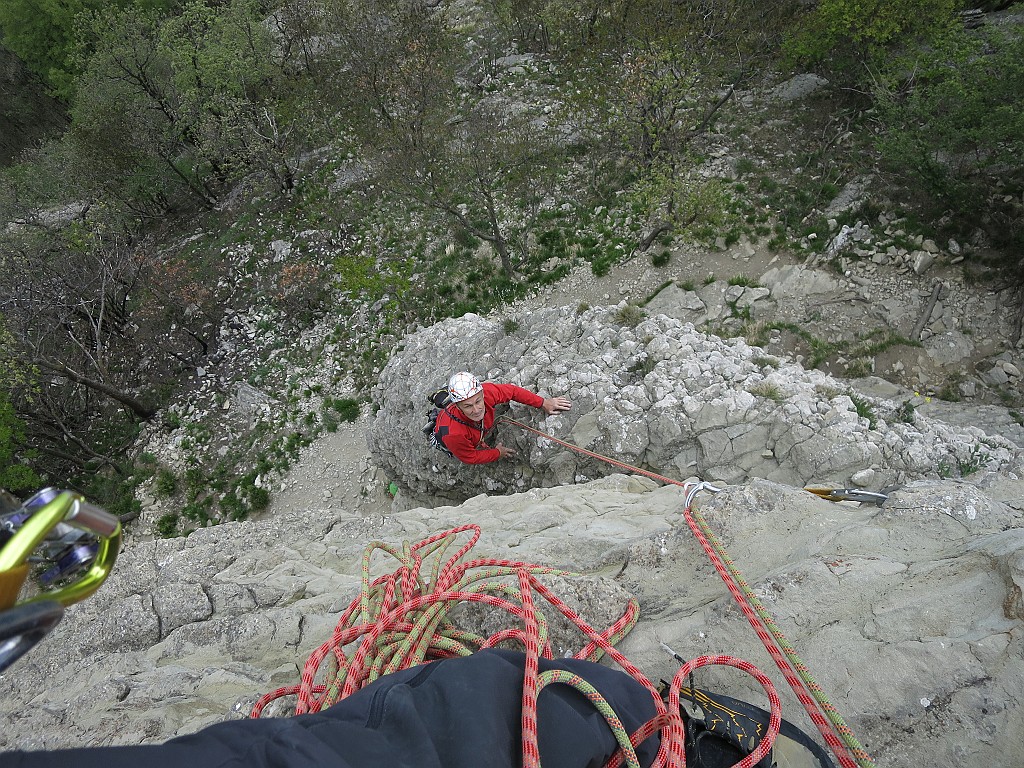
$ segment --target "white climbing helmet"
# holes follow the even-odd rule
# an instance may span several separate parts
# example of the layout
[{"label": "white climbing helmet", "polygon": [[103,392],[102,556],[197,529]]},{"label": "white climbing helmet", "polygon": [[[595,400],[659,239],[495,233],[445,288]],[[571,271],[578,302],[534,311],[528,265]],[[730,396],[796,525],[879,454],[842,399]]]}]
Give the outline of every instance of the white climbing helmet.
[{"label": "white climbing helmet", "polygon": [[479,380],[475,376],[468,372],[462,372],[455,373],[449,380],[448,385],[448,389],[451,402],[456,403],[467,399],[482,391],[482,386]]}]

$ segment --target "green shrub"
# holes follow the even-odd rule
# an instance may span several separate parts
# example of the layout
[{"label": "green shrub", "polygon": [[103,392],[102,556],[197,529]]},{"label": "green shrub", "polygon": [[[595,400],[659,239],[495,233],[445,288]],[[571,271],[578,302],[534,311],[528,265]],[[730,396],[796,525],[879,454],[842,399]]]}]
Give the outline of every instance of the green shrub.
[{"label": "green shrub", "polygon": [[882,58],[890,46],[909,40],[935,38],[951,27],[962,4],[957,0],[820,0],[811,11],[802,15],[794,31],[784,43],[783,50],[793,60],[805,62],[825,62],[834,76],[848,81],[867,75],[864,64],[874,58]]},{"label": "green shrub", "polygon": [[771,382],[762,380],[748,387],[747,391],[751,394],[771,400],[776,402],[780,402],[786,399],[785,395],[777,385]]},{"label": "green shrub", "polygon": [[628,372],[634,374],[638,380],[644,379],[647,375],[653,371],[656,366],[657,362],[652,356],[648,355],[638,360],[626,368]]},{"label": "green shrub", "polygon": [[627,304],[616,311],[614,317],[615,322],[623,326],[631,327],[635,327],[646,318],[646,314],[642,308],[632,304]]},{"label": "green shrub", "polygon": [[177,535],[179,520],[179,516],[174,513],[167,513],[160,516],[155,523],[155,531],[158,536],[162,538],[172,538]]},{"label": "green shrub", "polygon": [[757,280],[741,275],[736,275],[728,280],[728,284],[731,286],[755,287],[761,287]]},{"label": "green shrub", "polygon": [[666,266],[671,261],[671,253],[667,250],[663,250],[651,255],[651,262],[653,266],[658,268]]},{"label": "green shrub", "polygon": [[171,470],[162,467],[157,472],[154,482],[154,490],[158,498],[167,498],[173,496],[177,490],[177,477]]},{"label": "green shrub", "polygon": [[359,418],[360,411],[360,407],[357,400],[348,398],[334,400],[333,406],[341,421],[346,422],[352,422]]},{"label": "green shrub", "polygon": [[264,511],[269,506],[270,496],[269,492],[265,489],[260,487],[252,486],[249,489],[249,500],[252,510],[258,512]]},{"label": "green shrub", "polygon": [[877,417],[871,404],[863,396],[852,392],[848,394],[858,416],[867,420],[870,429],[875,429],[877,424]]},{"label": "green shrub", "polygon": [[896,411],[896,418],[901,422],[911,424],[915,423],[916,412],[916,408],[913,402],[908,399],[899,406]]},{"label": "green shrub", "polygon": [[[1024,102],[1019,96],[1024,90],[1024,35],[993,28],[973,33],[961,31],[927,47],[914,48],[906,55],[892,61],[886,75],[877,79],[874,90],[882,129],[877,142],[888,167],[910,188],[923,194],[932,214],[944,216],[951,231],[968,234],[980,226],[996,248],[1006,253],[997,263],[1014,285],[1024,286],[1024,261],[1018,256],[1024,245],[1024,207],[1020,203],[1024,177]],[[916,73],[912,81],[906,81],[905,72]]]}]

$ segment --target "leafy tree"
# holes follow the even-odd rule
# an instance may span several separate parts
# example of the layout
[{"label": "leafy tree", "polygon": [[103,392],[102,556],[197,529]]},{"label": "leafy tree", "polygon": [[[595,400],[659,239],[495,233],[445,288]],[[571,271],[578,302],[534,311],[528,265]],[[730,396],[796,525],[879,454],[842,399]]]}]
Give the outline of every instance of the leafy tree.
[{"label": "leafy tree", "polygon": [[[151,417],[155,409],[134,390],[139,381],[138,371],[131,362],[130,296],[141,273],[135,250],[123,235],[79,221],[61,231],[57,238],[42,228],[23,226],[4,237],[5,268],[0,276],[0,309],[5,319],[6,338],[2,364],[7,377],[6,391],[25,422],[26,442],[46,454],[79,467],[120,466],[117,454],[102,438],[114,425]],[[120,407],[116,410],[107,407],[108,402]]]},{"label": "leafy tree", "polygon": [[[581,135],[589,141],[592,149],[610,158],[607,169],[632,169],[636,201],[658,221],[655,232],[684,228],[698,217],[715,217],[722,192],[686,178],[698,137],[712,125],[735,91],[777,48],[795,7],[792,3],[767,4],[744,0],[703,0],[691,3],[657,0],[575,3],[550,0],[539,10],[532,6],[551,41],[552,50],[574,86],[567,95]],[[526,10],[525,3],[509,7]]]},{"label": "leafy tree", "polygon": [[141,215],[157,215],[170,203],[169,190],[182,189],[208,208],[213,206],[229,185],[253,170],[268,171],[285,190],[295,185],[288,122],[276,113],[275,92],[280,74],[271,57],[269,32],[261,22],[257,0],[235,0],[215,7],[193,0],[177,16],[165,17],[135,9],[110,8],[87,15],[83,28],[92,54],[84,58],[81,95],[73,104],[71,135],[82,172],[105,194],[122,199]]},{"label": "leafy tree", "polygon": [[112,3],[105,0],[5,0],[0,5],[0,40],[12,51],[35,73],[45,81],[57,95],[67,99],[73,94],[79,69],[76,60],[77,41],[75,29],[76,20],[83,12],[102,8],[109,5],[124,6],[128,5],[155,10],[170,8],[174,0],[116,0]]},{"label": "leafy tree", "polygon": [[505,274],[512,277],[525,250],[526,235],[545,193],[558,171],[556,142],[538,110],[492,98],[471,84],[473,60],[442,8],[432,9],[418,3],[335,0],[324,22],[337,45],[318,59],[318,68],[335,58],[332,108],[344,113],[377,173],[376,178],[387,191],[450,218],[457,227],[492,245]]},{"label": "leafy tree", "polygon": [[17,417],[6,395],[0,392],[0,487],[15,492],[30,490],[39,486],[41,481],[33,469],[26,464],[16,461],[17,451],[24,441],[23,423]]},{"label": "leafy tree", "polygon": [[995,245],[1010,253],[1004,263],[1017,285],[1024,285],[1024,261],[1019,254],[1024,243],[1024,210],[1019,202],[1024,183],[1024,115],[1024,39],[1018,31],[989,30],[951,35],[925,48],[917,48],[893,60],[876,78],[874,93],[883,130],[877,142],[889,165],[907,185],[928,195],[956,228],[970,232],[981,225]]},{"label": "leafy tree", "polygon": [[820,0],[812,11],[803,17],[787,40],[785,46],[786,53],[795,60],[810,63],[822,63],[836,78],[859,80],[865,77],[881,56],[898,44],[907,42],[914,44],[938,37],[950,30],[956,19],[956,13],[962,6],[961,0]]}]

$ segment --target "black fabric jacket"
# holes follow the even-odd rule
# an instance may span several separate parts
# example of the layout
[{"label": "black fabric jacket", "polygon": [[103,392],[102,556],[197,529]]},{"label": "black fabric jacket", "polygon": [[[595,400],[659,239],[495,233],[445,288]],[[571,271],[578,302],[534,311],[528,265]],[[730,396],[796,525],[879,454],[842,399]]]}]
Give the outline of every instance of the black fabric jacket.
[{"label": "black fabric jacket", "polygon": [[[521,765],[521,704],[524,655],[513,651],[485,650],[467,657],[437,661],[386,676],[321,713],[276,719],[228,721],[158,745],[120,746],[34,752],[0,752],[0,768],[493,768],[511,768]],[[538,738],[543,768],[600,768],[618,747],[603,717],[577,690],[557,683],[542,690],[538,705]],[[651,693],[623,672],[576,659],[540,660],[540,670],[563,668],[577,673],[603,693],[630,733],[655,714]],[[658,747],[656,735],[638,749],[641,765],[650,766]]]}]

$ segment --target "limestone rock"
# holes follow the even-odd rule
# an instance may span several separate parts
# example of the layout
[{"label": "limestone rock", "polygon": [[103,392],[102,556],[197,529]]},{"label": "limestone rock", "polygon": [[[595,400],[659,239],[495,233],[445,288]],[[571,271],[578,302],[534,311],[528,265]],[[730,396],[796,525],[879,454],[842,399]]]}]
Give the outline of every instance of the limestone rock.
[{"label": "limestone rock", "polygon": [[[900,419],[900,402],[851,400],[849,386],[820,372],[782,361],[777,368],[761,366],[765,353],[739,339],[726,340],[696,332],[692,326],[659,314],[642,320],[625,306],[597,307],[580,314],[568,308],[542,310],[520,319],[516,332],[507,335],[498,321],[467,315],[412,334],[382,372],[374,399],[380,406],[367,437],[374,458],[401,488],[406,504],[461,501],[482,492],[506,493],[599,477],[611,471],[607,464],[562,447],[510,423],[499,423],[494,437],[517,451],[517,457],[483,465],[465,465],[431,448],[420,432],[427,411],[426,396],[457,370],[470,369],[483,379],[514,383],[547,396],[566,395],[573,401],[573,410],[547,418],[527,406],[512,404],[509,415],[535,429],[598,454],[680,478],[695,474],[708,480],[734,483],[760,477],[795,485],[829,482],[845,485],[865,469],[873,469],[879,487],[937,474],[938,468],[967,466],[983,455],[987,469],[1008,465],[1018,448],[1007,439],[922,418],[911,425]],[[720,284],[723,295],[736,288],[740,298],[748,289]]]},{"label": "limestone rock", "polygon": [[[544,578],[544,583],[601,630],[621,615],[631,594],[640,604],[640,621],[617,647],[652,680],[671,678],[679,664],[661,648],[664,642],[686,657],[723,653],[746,659],[771,676],[782,695],[784,717],[815,732],[684,520],[682,488],[616,474],[588,483],[503,496],[479,496],[460,506],[412,509],[370,519],[345,512],[309,511],[196,531],[185,539],[130,544],[107,582],[92,598],[70,608],[65,619],[45,640],[0,677],[0,750],[160,742],[225,719],[244,717],[259,694],[296,681],[307,656],[329,638],[341,613],[358,592],[362,548],[376,539],[396,546],[472,522],[482,527],[482,538],[471,556],[527,561],[587,575]],[[760,479],[696,497],[695,507],[833,704],[878,764],[899,768],[928,764],[1015,766],[1024,762],[1024,710],[1019,703],[1024,647],[1024,473],[1019,463],[1006,472],[980,472],[962,481],[919,480],[892,491],[884,507],[828,502],[804,491]],[[759,703],[761,691],[751,677],[698,671],[696,684]],[[475,605],[455,612],[460,627],[483,633],[508,625],[498,614]],[[586,638],[542,605],[551,622],[553,653],[575,653]],[[371,561],[372,576],[394,570],[397,564],[381,554]],[[274,713],[290,714],[283,700]]]}]

